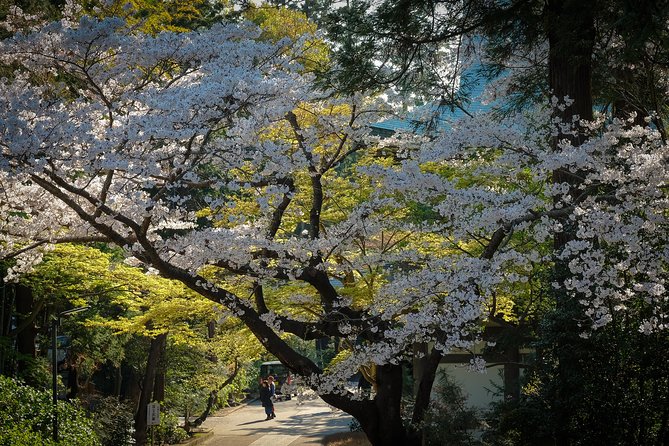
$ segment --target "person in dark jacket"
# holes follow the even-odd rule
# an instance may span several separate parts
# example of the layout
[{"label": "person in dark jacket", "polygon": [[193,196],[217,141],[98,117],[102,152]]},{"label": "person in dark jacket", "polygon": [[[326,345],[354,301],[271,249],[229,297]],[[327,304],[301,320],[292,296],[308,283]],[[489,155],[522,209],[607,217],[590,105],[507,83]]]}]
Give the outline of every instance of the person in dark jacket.
[{"label": "person in dark jacket", "polygon": [[273,404],[271,396],[271,391],[267,380],[262,380],[259,390],[261,403],[265,410],[266,416],[267,414],[266,420],[269,420],[275,417]]},{"label": "person in dark jacket", "polygon": [[[270,398],[271,398],[273,402],[276,398],[276,387],[275,385],[274,376],[270,375],[267,378],[268,383],[270,391]],[[276,416],[274,411],[274,407],[272,407],[272,418],[275,418]]]}]

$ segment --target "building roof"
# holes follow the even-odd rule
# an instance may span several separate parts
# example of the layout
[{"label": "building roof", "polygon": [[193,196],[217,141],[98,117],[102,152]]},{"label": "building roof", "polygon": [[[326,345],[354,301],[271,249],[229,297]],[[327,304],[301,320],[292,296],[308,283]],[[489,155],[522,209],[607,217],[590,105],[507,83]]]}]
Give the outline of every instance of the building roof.
[{"label": "building roof", "polygon": [[384,137],[390,136],[398,131],[407,132],[423,133],[427,127],[426,123],[432,118],[432,128],[443,129],[448,129],[450,122],[465,117],[469,114],[478,114],[487,111],[491,108],[491,104],[484,104],[481,99],[486,83],[477,73],[478,67],[474,67],[462,76],[467,78],[467,84],[471,101],[464,107],[466,111],[461,108],[446,106],[439,106],[438,101],[416,107],[403,118],[393,118],[372,124],[373,134]]}]

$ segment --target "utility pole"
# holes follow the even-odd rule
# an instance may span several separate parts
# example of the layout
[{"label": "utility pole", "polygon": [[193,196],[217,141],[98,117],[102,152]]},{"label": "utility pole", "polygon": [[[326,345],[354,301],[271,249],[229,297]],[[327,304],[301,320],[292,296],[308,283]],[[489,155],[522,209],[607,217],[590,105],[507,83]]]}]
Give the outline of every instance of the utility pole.
[{"label": "utility pole", "polygon": [[60,323],[61,317],[66,316],[86,310],[90,308],[88,305],[83,307],[79,307],[58,313],[52,320],[52,393],[53,415],[52,419],[53,439],[56,444],[59,436],[58,429],[57,401],[58,399],[58,373],[57,366],[58,368],[57,347],[57,333]]}]

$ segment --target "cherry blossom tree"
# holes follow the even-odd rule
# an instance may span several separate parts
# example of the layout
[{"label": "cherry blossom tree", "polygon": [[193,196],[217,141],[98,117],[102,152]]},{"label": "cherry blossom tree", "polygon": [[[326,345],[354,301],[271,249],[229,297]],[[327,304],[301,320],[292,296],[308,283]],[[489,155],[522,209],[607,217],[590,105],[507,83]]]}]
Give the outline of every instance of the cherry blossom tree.
[{"label": "cherry blossom tree", "polygon": [[[415,342],[438,338],[439,351],[471,342],[467,331],[480,314],[480,297],[471,291],[471,285],[451,270],[436,281],[427,271],[419,275],[385,271],[390,265],[419,265],[428,256],[416,248],[406,249],[409,238],[419,242],[421,231],[413,231],[410,216],[387,200],[371,193],[376,186],[370,179],[359,178],[351,166],[353,162],[389,162],[375,151],[367,123],[376,122],[388,107],[359,95],[343,98],[319,90],[294,62],[301,46],[282,40],[272,44],[258,39],[259,31],[248,24],[217,25],[203,31],[146,36],[117,18],[100,20],[84,17],[78,21],[65,19],[2,42],[2,62],[17,67],[11,78],[2,81],[2,126],[3,254],[16,260],[12,275],[28,270],[39,258],[39,249],[63,240],[105,240],[118,245],[133,259],[225,306],[245,323],[263,345],[322,395],[327,402],[354,415],[376,445],[410,440],[401,416],[402,366]],[[288,345],[281,334],[290,333],[308,341],[329,336],[346,339],[351,348],[325,371]],[[345,388],[346,381],[361,365],[377,364],[375,399],[358,398]],[[439,356],[427,373],[416,422],[429,401],[429,390]],[[290,301],[276,296],[287,288]],[[334,278],[347,285],[340,291]]]}]

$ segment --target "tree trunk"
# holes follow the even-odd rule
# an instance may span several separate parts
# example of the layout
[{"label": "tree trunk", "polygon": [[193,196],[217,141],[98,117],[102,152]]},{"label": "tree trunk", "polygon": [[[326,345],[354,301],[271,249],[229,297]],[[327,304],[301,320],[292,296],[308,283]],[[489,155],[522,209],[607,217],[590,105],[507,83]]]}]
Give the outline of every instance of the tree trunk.
[{"label": "tree trunk", "polygon": [[123,378],[122,371],[122,367],[120,363],[115,369],[115,379],[113,395],[119,399],[120,399],[121,395]]},{"label": "tree trunk", "polygon": [[351,400],[346,396],[331,394],[321,395],[322,399],[329,404],[342,410],[356,418],[373,446],[392,446],[396,445],[411,446],[420,446],[420,439],[415,436],[408,435],[401,417],[402,377],[402,365],[382,365],[376,367],[376,394],[374,400]]},{"label": "tree trunk", "polygon": [[507,347],[506,355],[507,361],[504,365],[503,375],[504,379],[504,398],[508,400],[518,401],[520,397],[520,354],[517,345]]},{"label": "tree trunk", "polygon": [[17,327],[16,336],[16,343],[19,356],[17,364],[17,374],[27,377],[31,374],[26,374],[31,364],[31,359],[36,357],[35,342],[37,332],[34,320],[34,297],[31,289],[23,285],[15,285],[16,301]]},{"label": "tree trunk", "polygon": [[[562,103],[568,97],[573,102],[562,110],[555,107],[554,116],[562,123],[572,123],[574,115],[583,120],[593,120],[593,104],[591,87],[592,67],[592,57],[595,34],[593,14],[594,2],[584,2],[580,0],[553,0],[547,2],[546,19],[549,48],[549,85],[553,95]],[[576,322],[580,309],[577,299],[568,295],[563,289],[556,292],[556,309],[562,319],[562,335],[557,338],[555,347],[557,360],[557,388],[554,404],[555,437],[557,446],[570,445],[574,437],[570,429],[571,401],[579,394],[579,365],[582,359],[578,357],[579,334],[582,329]],[[582,144],[589,135],[576,124],[576,133],[564,132],[559,127],[553,141],[553,150],[559,151],[559,142],[567,138],[575,146]],[[563,222],[563,231],[554,236],[554,247],[557,253],[575,236],[576,227],[566,218]],[[578,193],[579,176],[564,169],[553,172],[553,183],[569,183],[572,197]],[[554,281],[561,283],[570,276],[568,260],[556,260],[554,271]]]},{"label": "tree trunk", "polygon": [[4,337],[9,335],[11,328],[11,320],[14,298],[13,287],[9,284],[4,283],[3,279],[0,279],[0,336]]},{"label": "tree trunk", "polygon": [[156,339],[161,342],[159,348],[160,350],[158,363],[156,369],[153,391],[152,401],[163,402],[165,399],[165,384],[167,363],[166,362],[166,336],[160,336]]},{"label": "tree trunk", "polygon": [[152,399],[155,377],[161,354],[161,348],[168,334],[164,333],[157,336],[151,339],[148,357],[139,400],[135,417],[135,438],[137,446],[142,446],[146,444],[147,432],[147,405]]},{"label": "tree trunk", "polygon": [[67,387],[66,385],[67,391],[66,398],[71,399],[76,397],[79,391],[78,375],[77,368],[70,364],[67,368]]},{"label": "tree trunk", "polygon": [[11,319],[14,306],[14,288],[9,284],[5,284],[4,279],[0,279],[0,286],[2,287],[0,290],[0,375],[10,375],[9,370],[11,368],[9,365],[9,358],[11,358],[11,343],[9,339],[11,328]]},{"label": "tree trunk", "polygon": [[[412,418],[412,427],[418,427],[423,422],[425,413],[428,409],[431,398],[432,389],[436,376],[437,370],[443,356],[437,349],[433,348],[426,357],[419,360],[420,364],[420,369],[416,375],[418,386],[415,395],[415,399],[414,412]],[[415,434],[420,435],[420,431]]]}]

